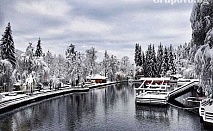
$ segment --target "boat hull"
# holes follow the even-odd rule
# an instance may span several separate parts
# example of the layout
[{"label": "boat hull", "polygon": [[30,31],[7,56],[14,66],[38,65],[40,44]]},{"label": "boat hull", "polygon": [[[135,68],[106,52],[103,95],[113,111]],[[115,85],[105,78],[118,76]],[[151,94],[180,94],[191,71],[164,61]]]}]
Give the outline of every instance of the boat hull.
[{"label": "boat hull", "polygon": [[149,98],[151,99],[143,98],[136,98],[135,102],[138,104],[151,105],[167,105],[168,104],[166,99],[161,99]]},{"label": "boat hull", "polygon": [[204,127],[211,127],[212,129],[213,125],[213,106],[212,99],[207,98],[207,99],[202,100],[200,103],[199,113],[201,122],[203,123]]}]

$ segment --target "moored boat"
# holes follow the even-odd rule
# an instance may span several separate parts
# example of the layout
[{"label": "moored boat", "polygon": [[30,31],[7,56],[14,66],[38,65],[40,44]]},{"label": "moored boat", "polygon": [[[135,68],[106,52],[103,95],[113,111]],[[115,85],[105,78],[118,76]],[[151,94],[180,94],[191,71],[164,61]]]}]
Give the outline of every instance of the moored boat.
[{"label": "moored boat", "polygon": [[143,93],[142,93],[136,96],[136,103],[141,104],[146,104],[161,105],[165,105],[167,104],[167,100],[168,94],[167,92],[156,92],[148,91]]},{"label": "moored boat", "polygon": [[170,78],[143,78],[139,79],[142,80],[142,84],[137,88],[135,88],[136,92],[136,97],[135,102],[139,104],[143,104],[158,105],[165,105],[167,104],[168,92],[170,89],[170,87],[169,82]]},{"label": "moored boat", "polygon": [[203,100],[200,102],[199,114],[201,119],[201,123],[202,122],[205,124],[203,125],[208,125],[213,126],[213,99],[209,98],[207,98]]}]

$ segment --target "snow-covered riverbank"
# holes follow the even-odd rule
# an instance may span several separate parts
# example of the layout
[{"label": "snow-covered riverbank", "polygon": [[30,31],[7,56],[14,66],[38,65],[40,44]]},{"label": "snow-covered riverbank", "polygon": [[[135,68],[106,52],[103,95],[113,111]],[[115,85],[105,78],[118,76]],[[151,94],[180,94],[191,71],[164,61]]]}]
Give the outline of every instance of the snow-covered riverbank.
[{"label": "snow-covered riverbank", "polygon": [[70,93],[81,92],[86,92],[93,88],[97,88],[98,87],[110,85],[115,84],[120,82],[106,82],[108,83],[103,83],[88,85],[88,86],[83,88],[77,87],[72,87],[67,85],[62,88],[61,88],[58,90],[49,90],[47,87],[42,90],[33,92],[33,94],[25,94],[13,93],[13,95],[7,95],[10,93],[1,93],[1,96],[3,96],[0,101],[0,114],[3,113],[7,112],[22,106],[45,99],[62,95]]}]

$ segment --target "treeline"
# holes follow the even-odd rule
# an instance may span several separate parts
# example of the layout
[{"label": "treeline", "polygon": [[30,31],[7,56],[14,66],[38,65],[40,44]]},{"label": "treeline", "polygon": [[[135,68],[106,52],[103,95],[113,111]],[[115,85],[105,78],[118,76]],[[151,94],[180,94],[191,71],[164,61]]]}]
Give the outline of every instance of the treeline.
[{"label": "treeline", "polygon": [[57,55],[52,53],[49,51],[45,53],[42,48],[42,41],[40,37],[36,43],[36,47],[33,46],[33,43],[29,43],[24,52],[20,51],[17,52],[15,48],[13,39],[12,34],[12,30],[9,22],[2,37],[0,45],[0,90],[6,85],[4,88],[4,91],[9,91],[13,90],[13,83],[25,84],[28,77],[32,76],[36,83],[48,83],[51,79],[60,80],[67,83],[71,83],[75,85],[81,82],[85,82],[87,76],[91,75],[100,74],[107,77],[109,80],[113,81],[126,78],[129,75],[133,75],[133,67],[128,57],[126,55],[119,61],[115,55],[110,55],[106,50],[104,54],[103,52],[104,58],[100,63],[96,61],[98,57],[97,52],[94,47],[88,49],[83,53],[76,50],[75,45],[70,44],[67,48],[65,53],[64,51],[65,57],[61,54]]},{"label": "treeline", "polygon": [[162,44],[159,45],[156,54],[155,46],[151,44],[149,46],[148,44],[148,49],[144,52],[143,50],[142,52],[141,45],[138,43],[136,43],[135,48],[135,57],[134,59],[136,67],[136,75],[142,75],[145,77],[161,77],[165,76],[169,74],[176,74],[176,70],[175,61],[176,56],[173,48],[171,44],[169,47],[163,47]]}]

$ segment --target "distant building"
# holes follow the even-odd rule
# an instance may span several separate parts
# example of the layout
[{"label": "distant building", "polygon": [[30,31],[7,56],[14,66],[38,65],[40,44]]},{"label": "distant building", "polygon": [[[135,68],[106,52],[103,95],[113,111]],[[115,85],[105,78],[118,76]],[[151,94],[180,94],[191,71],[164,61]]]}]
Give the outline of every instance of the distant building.
[{"label": "distant building", "polygon": [[87,81],[91,82],[100,83],[106,83],[107,79],[107,77],[99,75],[100,74],[95,74],[97,75],[91,75],[86,77]]}]

